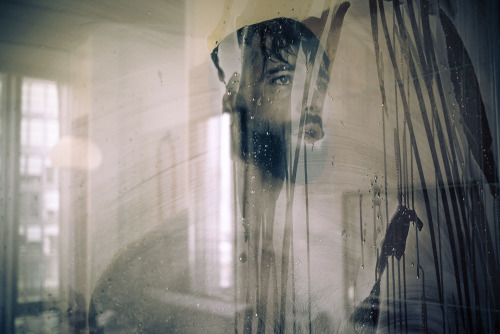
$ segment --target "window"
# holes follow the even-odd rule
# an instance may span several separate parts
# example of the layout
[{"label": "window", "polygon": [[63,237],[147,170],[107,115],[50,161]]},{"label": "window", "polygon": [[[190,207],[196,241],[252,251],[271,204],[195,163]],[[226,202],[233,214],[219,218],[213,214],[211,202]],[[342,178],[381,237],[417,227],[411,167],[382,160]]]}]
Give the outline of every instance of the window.
[{"label": "window", "polygon": [[[11,98],[6,98],[7,92],[1,91],[3,112],[2,140],[4,145],[10,145],[11,149],[9,157],[5,151],[1,159],[11,158],[14,152],[18,152],[18,164],[13,163],[4,172],[3,176],[14,182],[7,182],[4,191],[16,200],[7,202],[10,222],[9,226],[17,230],[12,257],[13,267],[9,268],[13,279],[12,286],[15,293],[16,305],[15,327],[20,333],[34,331],[41,321],[46,330],[55,331],[46,322],[48,310],[56,306],[60,295],[59,252],[59,184],[58,169],[53,166],[49,158],[49,153],[59,139],[59,96],[56,82],[12,75],[3,75],[0,87],[8,90]],[[17,120],[13,107],[17,104],[13,101],[19,101],[21,111]],[[12,122],[6,125],[5,120]]]},{"label": "window", "polygon": [[[57,142],[59,138],[59,115],[57,86],[55,82],[27,78],[23,78],[21,87],[22,93],[21,105],[22,113],[21,119],[20,176],[20,190],[19,195],[23,200],[24,206],[20,207],[19,231],[20,241],[18,287],[18,303],[52,301],[57,299],[59,285],[58,274],[59,200],[59,188],[57,172],[52,165],[48,156],[49,151]],[[29,215],[23,215],[24,208],[31,208]]]}]

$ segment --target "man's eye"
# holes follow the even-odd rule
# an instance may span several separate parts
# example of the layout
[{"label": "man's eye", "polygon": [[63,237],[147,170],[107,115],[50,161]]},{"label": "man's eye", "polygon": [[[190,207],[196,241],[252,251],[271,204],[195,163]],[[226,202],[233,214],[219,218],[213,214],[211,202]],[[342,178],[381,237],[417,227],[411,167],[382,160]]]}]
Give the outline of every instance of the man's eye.
[{"label": "man's eye", "polygon": [[279,85],[283,86],[284,85],[288,85],[291,83],[291,79],[290,75],[282,75],[272,79],[271,82],[272,85]]}]

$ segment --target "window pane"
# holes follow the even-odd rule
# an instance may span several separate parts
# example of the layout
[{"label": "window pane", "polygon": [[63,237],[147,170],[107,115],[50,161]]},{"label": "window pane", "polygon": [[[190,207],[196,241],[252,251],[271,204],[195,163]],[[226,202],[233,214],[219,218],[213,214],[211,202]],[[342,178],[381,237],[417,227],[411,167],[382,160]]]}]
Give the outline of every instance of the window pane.
[{"label": "window pane", "polygon": [[56,144],[59,139],[58,100],[56,83],[37,79],[23,78],[22,85],[21,152],[20,175],[20,219],[19,223],[20,239],[18,287],[18,303],[50,301],[56,300],[59,292],[58,258],[59,218],[59,197],[58,170],[50,165],[48,155],[49,150]]}]

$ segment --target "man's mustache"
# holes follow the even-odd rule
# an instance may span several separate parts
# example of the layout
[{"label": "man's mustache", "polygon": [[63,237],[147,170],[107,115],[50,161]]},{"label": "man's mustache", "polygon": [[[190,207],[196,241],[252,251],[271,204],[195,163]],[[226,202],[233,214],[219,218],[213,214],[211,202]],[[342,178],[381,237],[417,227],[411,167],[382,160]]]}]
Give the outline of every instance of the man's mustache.
[{"label": "man's mustache", "polygon": [[316,114],[307,114],[305,119],[305,123],[306,125],[311,123],[319,125],[322,129],[322,117]]}]

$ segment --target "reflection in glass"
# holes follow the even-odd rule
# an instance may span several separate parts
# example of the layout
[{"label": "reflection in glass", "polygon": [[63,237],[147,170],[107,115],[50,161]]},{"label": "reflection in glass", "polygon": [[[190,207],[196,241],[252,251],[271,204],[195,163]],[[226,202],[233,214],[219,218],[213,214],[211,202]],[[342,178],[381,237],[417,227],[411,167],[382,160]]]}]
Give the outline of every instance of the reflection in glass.
[{"label": "reflection in glass", "polygon": [[498,188],[498,77],[498,0],[442,0],[275,0],[269,1],[173,0],[65,2],[48,0],[42,6],[5,0],[1,5],[0,38],[0,206],[0,333],[277,333],[493,332],[500,327],[499,309],[500,199]]}]

